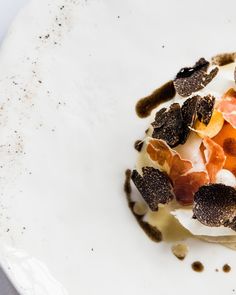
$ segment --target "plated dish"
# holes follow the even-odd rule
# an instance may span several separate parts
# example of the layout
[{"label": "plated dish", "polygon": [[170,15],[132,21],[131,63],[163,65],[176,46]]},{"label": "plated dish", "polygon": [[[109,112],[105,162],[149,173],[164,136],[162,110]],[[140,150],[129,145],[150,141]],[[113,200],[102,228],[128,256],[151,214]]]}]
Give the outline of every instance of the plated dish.
[{"label": "plated dish", "polygon": [[[173,78],[183,65],[193,65],[202,55],[209,61],[212,54],[234,50],[235,10],[216,3],[212,14],[212,4],[201,0],[197,2],[167,0],[163,1],[138,1],[32,0],[19,15],[2,45],[0,53],[0,122],[1,152],[0,177],[0,263],[22,295],[125,294],[174,294],[205,294],[207,287],[208,294],[233,294],[235,287],[236,252],[216,243],[205,243],[198,239],[189,238],[185,241],[155,243],[146,238],[127,206],[123,189],[123,174],[126,168],[134,168],[139,153],[134,150],[133,143],[138,139],[143,140],[145,136],[144,130],[154,122],[155,114],[141,120],[135,113],[134,108],[138,99],[145,96],[158,86]],[[171,254],[186,250],[177,244],[187,244],[188,255],[181,261]],[[140,194],[132,183],[132,198],[140,198]],[[230,72],[228,89],[234,87],[233,76]],[[227,275],[221,268],[227,263],[231,268]],[[193,272],[190,268],[201,269],[201,263],[204,268],[203,272]],[[220,72],[207,86],[213,85]],[[173,101],[165,102],[164,107],[168,107]],[[235,2],[230,0],[230,7],[235,7]],[[140,217],[139,223],[147,225]],[[143,209],[136,206],[136,213]],[[212,34],[212,25],[216,33]],[[150,216],[158,212],[150,212]]]},{"label": "plated dish", "polygon": [[[131,187],[127,190],[129,206],[142,227],[154,241],[181,241],[193,237],[209,242],[221,244],[236,250],[236,130],[235,53],[215,55],[210,62],[201,57],[192,67],[184,67],[175,75],[174,79],[168,82],[148,96],[140,100],[136,106],[137,114],[141,117],[147,117],[152,113],[154,119],[146,131],[144,138],[135,142],[135,149],[139,152],[135,170],[126,173],[142,198],[138,200],[132,200]],[[188,249],[179,247],[180,257],[184,256],[183,252]],[[162,106],[167,100],[169,103]]]}]

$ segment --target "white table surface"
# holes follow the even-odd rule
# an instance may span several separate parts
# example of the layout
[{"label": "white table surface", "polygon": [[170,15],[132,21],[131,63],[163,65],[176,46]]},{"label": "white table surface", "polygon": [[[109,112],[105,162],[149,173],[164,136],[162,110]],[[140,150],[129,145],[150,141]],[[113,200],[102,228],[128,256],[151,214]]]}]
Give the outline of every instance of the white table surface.
[{"label": "white table surface", "polygon": [[30,0],[0,0],[0,40],[2,41],[9,27],[9,26],[17,13],[22,6]]},{"label": "white table surface", "polygon": [[[7,31],[12,21],[19,10],[28,0],[0,0],[0,43],[2,42]],[[5,274],[4,273],[0,267],[0,295],[16,295],[18,294],[15,289],[9,281]]]}]

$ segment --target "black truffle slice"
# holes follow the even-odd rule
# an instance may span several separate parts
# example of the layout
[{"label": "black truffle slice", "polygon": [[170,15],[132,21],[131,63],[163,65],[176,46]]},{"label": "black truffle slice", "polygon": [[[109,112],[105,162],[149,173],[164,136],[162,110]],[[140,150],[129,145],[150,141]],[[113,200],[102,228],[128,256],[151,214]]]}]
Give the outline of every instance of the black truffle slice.
[{"label": "black truffle slice", "polygon": [[155,242],[160,242],[162,239],[162,233],[156,227],[151,225],[145,221],[143,219],[143,215],[140,215],[136,214],[134,209],[135,203],[136,202],[132,201],[131,196],[132,190],[130,182],[131,176],[131,172],[128,168],[125,173],[125,178],[124,189],[126,194],[126,198],[128,203],[128,205],[132,213],[136,219],[140,226],[149,237],[149,238]]},{"label": "black truffle slice", "polygon": [[183,104],[181,109],[183,121],[182,138],[180,143],[183,144],[185,143],[187,139],[190,132],[190,128],[188,127],[193,127],[194,124],[197,117],[197,110],[199,101],[201,97],[199,96],[193,96],[185,101]]},{"label": "black truffle slice", "polygon": [[215,102],[215,97],[211,96],[212,95],[208,95],[204,97],[201,97],[198,101],[197,113],[198,119],[206,125],[208,125],[212,116],[213,111]]},{"label": "black truffle slice", "polygon": [[196,192],[194,197],[193,218],[195,218],[203,224],[207,226],[213,227],[217,227],[222,226],[228,227],[236,231],[236,191],[233,187],[222,184],[212,184],[208,185],[204,185]]},{"label": "black truffle slice", "polygon": [[203,87],[201,88],[203,88],[209,84],[217,74],[219,70],[219,69],[218,67],[214,67],[216,68],[212,69],[210,73],[205,75],[205,77],[203,81],[202,82]]},{"label": "black truffle slice", "polygon": [[207,61],[203,58],[202,58],[192,67],[186,67],[181,69],[177,74],[175,79],[174,80],[174,85],[176,90],[178,94],[184,97],[186,97],[190,95],[194,92],[198,91],[205,87],[215,76],[217,74],[218,70],[217,68],[213,69],[208,75],[207,70],[209,66],[209,62]]},{"label": "black truffle slice", "polygon": [[154,128],[160,128],[165,124],[168,119],[168,115],[167,108],[163,108],[157,112],[155,116],[155,121],[151,124],[153,127]]},{"label": "black truffle slice", "polygon": [[174,147],[178,145],[182,137],[182,132],[183,122],[181,110],[179,103],[175,103],[170,106],[169,110],[163,109],[159,111],[156,115],[155,120],[151,125],[155,128],[154,129],[152,136],[154,138],[161,139],[165,141],[170,147]]},{"label": "black truffle slice", "polygon": [[174,198],[173,189],[171,182],[168,176],[164,173],[159,170],[152,167],[142,167],[143,176],[141,176],[135,169],[132,173],[131,178],[137,188],[148,205],[152,211],[158,211],[158,203],[164,204],[168,203]]}]

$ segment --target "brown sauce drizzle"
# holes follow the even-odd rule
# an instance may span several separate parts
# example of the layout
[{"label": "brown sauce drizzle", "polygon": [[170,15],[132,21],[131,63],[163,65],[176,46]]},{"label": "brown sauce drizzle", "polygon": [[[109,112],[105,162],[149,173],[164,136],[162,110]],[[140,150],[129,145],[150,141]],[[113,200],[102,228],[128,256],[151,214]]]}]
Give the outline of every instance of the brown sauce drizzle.
[{"label": "brown sauce drizzle", "polygon": [[151,240],[155,242],[159,242],[162,241],[162,234],[156,227],[151,225],[143,220],[143,216],[142,216],[135,214],[134,210],[133,209],[135,204],[136,203],[132,201],[131,196],[132,190],[130,181],[131,179],[131,170],[129,169],[127,169],[125,173],[125,177],[124,190],[125,191],[128,204],[129,207],[132,213],[136,219],[138,223],[143,230]]},{"label": "brown sauce drizzle", "polygon": [[191,265],[193,270],[197,272],[201,272],[205,269],[204,268],[203,264],[199,261],[196,261],[191,264],[193,265]]},{"label": "brown sauce drizzle", "polygon": [[219,54],[213,57],[212,58],[212,63],[219,66],[223,66],[234,62],[235,61],[236,53],[234,52],[232,53],[227,53]]},{"label": "brown sauce drizzle", "polygon": [[136,112],[139,117],[144,118],[150,115],[151,111],[155,108],[162,103],[170,100],[175,96],[176,92],[174,85],[172,80],[163,85],[159,88],[155,90],[152,94],[139,100],[137,104],[136,105]]},{"label": "brown sauce drizzle", "polygon": [[231,270],[231,269],[230,265],[226,264],[222,267],[222,269],[225,273],[229,273]]},{"label": "brown sauce drizzle", "polygon": [[143,145],[143,141],[141,140],[136,140],[138,141],[135,141],[134,145],[135,151],[136,149],[139,153],[142,149]]},{"label": "brown sauce drizzle", "polygon": [[127,198],[131,198],[131,196],[132,190],[130,180],[131,182],[131,170],[129,169],[128,168],[125,172],[125,177],[124,190],[126,194]]}]

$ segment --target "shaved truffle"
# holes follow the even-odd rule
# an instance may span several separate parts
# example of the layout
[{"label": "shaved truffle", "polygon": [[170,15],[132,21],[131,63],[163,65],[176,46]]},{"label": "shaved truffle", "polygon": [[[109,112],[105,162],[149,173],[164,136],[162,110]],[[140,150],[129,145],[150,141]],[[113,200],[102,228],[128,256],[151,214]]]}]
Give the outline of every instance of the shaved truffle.
[{"label": "shaved truffle", "polygon": [[175,103],[170,106],[169,110],[165,109],[165,108],[160,110],[156,115],[155,120],[152,124],[152,125],[154,129],[152,136],[153,138],[160,139],[164,140],[170,147],[174,147],[178,145],[182,137],[182,133],[183,121],[180,105],[177,103]]},{"label": "shaved truffle", "polygon": [[198,102],[197,114],[199,121],[203,122],[206,125],[208,125],[212,116],[213,111],[215,102],[215,97],[214,97],[210,95],[206,95],[208,96],[201,97]]},{"label": "shaved truffle", "polygon": [[143,219],[143,215],[145,214],[145,210],[142,210],[142,212],[136,212],[135,206],[137,203],[133,201],[132,201],[131,197],[132,189],[130,184],[131,172],[128,168],[125,173],[125,178],[124,189],[126,194],[126,198],[128,203],[128,205],[132,213],[140,226],[149,237],[152,241],[156,242],[160,242],[162,239],[162,233],[156,227],[151,225],[145,221]]},{"label": "shaved truffle", "polygon": [[168,118],[168,113],[167,108],[162,108],[161,110],[157,111],[156,115],[155,116],[155,121],[151,124],[153,127],[154,128],[160,128],[167,122]]},{"label": "shaved truffle", "polygon": [[193,212],[194,214],[193,218],[195,218],[204,225],[214,227],[224,226],[236,230],[236,191],[233,187],[222,184],[210,184],[201,187],[195,194],[194,199],[194,203]]},{"label": "shaved truffle", "polygon": [[201,89],[207,86],[207,84],[209,84],[217,74],[219,70],[218,66],[217,68],[216,66],[215,68],[211,70],[209,74],[206,74],[204,80],[202,82],[203,87]]},{"label": "shaved truffle", "polygon": [[219,54],[213,57],[212,58],[212,64],[219,65],[217,66],[222,66],[226,65],[230,63],[233,63],[235,61],[236,53],[234,52],[232,53],[227,53]]},{"label": "shaved truffle", "polygon": [[213,69],[208,75],[207,70],[209,66],[209,62],[207,61],[203,58],[202,58],[192,67],[187,67],[183,68],[178,72],[174,81],[174,85],[176,90],[178,94],[184,97],[186,97],[190,95],[194,92],[198,91],[205,87],[215,76],[217,74],[218,70],[217,68]]},{"label": "shaved truffle", "polygon": [[164,173],[159,170],[152,167],[142,167],[143,176],[141,176],[135,169],[132,173],[131,179],[132,179],[135,185],[148,205],[151,210],[154,211],[158,210],[158,203],[165,204],[171,201],[174,197],[172,185],[170,180],[168,176]]},{"label": "shaved truffle", "polygon": [[196,119],[198,103],[200,96],[193,96],[185,101],[182,106],[181,111],[182,112],[183,124],[182,135],[181,144],[184,144],[186,141],[190,132],[190,128],[188,127],[193,127],[194,124]]},{"label": "shaved truffle", "polygon": [[164,140],[171,148],[175,147],[179,144],[184,144],[186,141],[191,130],[190,129],[194,124],[197,117],[202,122],[207,125],[210,121],[214,108],[215,98],[210,95],[203,97],[197,95],[187,99],[183,104],[182,107],[177,103],[172,104],[169,109],[163,108],[156,113],[155,120],[152,124],[153,128],[154,128],[152,136],[153,138],[160,139]]}]

